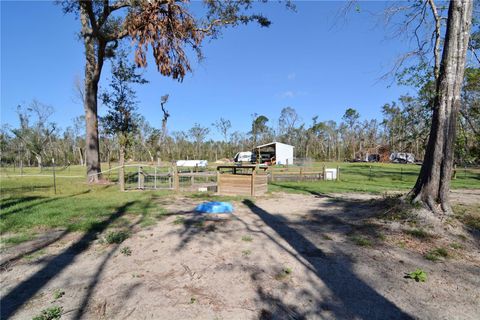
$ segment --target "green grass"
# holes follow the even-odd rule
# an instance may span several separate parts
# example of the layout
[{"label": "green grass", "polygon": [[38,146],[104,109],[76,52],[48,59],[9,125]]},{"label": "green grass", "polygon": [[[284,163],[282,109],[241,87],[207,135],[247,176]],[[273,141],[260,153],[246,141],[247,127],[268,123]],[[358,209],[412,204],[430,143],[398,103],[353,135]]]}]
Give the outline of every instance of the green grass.
[{"label": "green grass", "polygon": [[[309,193],[314,193],[359,192],[379,194],[389,191],[406,191],[412,188],[417,178],[421,166],[410,164],[356,163],[335,163],[337,162],[323,163],[318,162],[313,165],[315,170],[321,170],[324,163],[327,168],[333,168],[340,167],[340,181],[316,181],[294,182],[274,182],[269,185],[269,191],[276,192],[274,191]],[[457,179],[452,180],[452,189],[459,189],[466,188],[471,189],[480,188],[480,171],[477,169],[468,169],[465,175],[463,168],[457,171]],[[372,166],[371,175],[370,174],[370,166]],[[292,167],[291,170],[299,170]]]},{"label": "green grass", "polygon": [[[87,185],[84,178],[57,178],[57,194],[54,194],[51,177],[20,177],[8,176],[14,173],[2,168],[0,186],[0,232],[3,236],[1,242],[6,245],[12,245],[33,239],[35,234],[58,228],[73,231],[94,231],[106,221],[113,224],[128,223],[128,219],[122,221],[122,217],[130,215],[140,216],[140,226],[152,225],[164,212],[155,199],[169,195],[171,191],[120,192],[117,185]],[[85,167],[75,166],[57,174],[67,176],[84,175]],[[24,173],[39,174],[38,168],[25,168]],[[41,174],[52,174],[48,171]],[[20,173],[17,168],[16,174]]]},{"label": "green grass", "polygon": [[434,236],[423,229],[419,228],[418,229],[414,229],[403,231],[406,233],[412,236],[423,240],[427,240],[433,237]]}]

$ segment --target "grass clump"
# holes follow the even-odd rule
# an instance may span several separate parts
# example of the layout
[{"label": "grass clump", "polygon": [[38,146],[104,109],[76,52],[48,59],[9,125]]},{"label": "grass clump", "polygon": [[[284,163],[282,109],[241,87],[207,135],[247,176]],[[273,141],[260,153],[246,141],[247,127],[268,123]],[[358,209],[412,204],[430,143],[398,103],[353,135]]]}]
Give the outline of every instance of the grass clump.
[{"label": "grass clump", "polygon": [[434,262],[439,260],[442,259],[448,258],[449,256],[448,250],[444,248],[436,248],[426,253],[424,257],[428,260],[432,261]]},{"label": "grass clump", "polygon": [[369,239],[368,238],[356,235],[357,236],[352,236],[351,239],[356,245],[361,246],[368,247],[372,246],[372,241]]},{"label": "grass clump", "polygon": [[461,244],[457,242],[454,242],[450,244],[450,247],[454,249],[464,249],[464,245]]},{"label": "grass clump", "polygon": [[250,235],[246,235],[242,237],[242,241],[249,242],[253,241],[253,239]]},{"label": "grass clump", "polygon": [[32,318],[32,320],[55,320],[60,319],[63,312],[63,308],[59,306],[52,306],[54,307],[47,308],[43,310],[42,310],[40,314]]},{"label": "grass clump", "polygon": [[131,256],[132,252],[133,251],[129,248],[131,247],[126,246],[124,247],[119,251],[124,255],[127,256]]},{"label": "grass clump", "polygon": [[415,280],[417,282],[425,282],[427,279],[427,273],[421,269],[417,269],[414,271],[406,274],[405,278],[407,278]]},{"label": "grass clump", "polygon": [[404,232],[410,235],[419,239],[426,240],[432,238],[432,235],[423,229],[421,228],[414,228],[416,229],[407,230]]},{"label": "grass clump", "polygon": [[65,291],[61,290],[62,289],[58,289],[54,291],[53,296],[54,300],[58,300],[59,299],[65,295]]},{"label": "grass clump", "polygon": [[118,230],[120,231],[112,231],[108,232],[105,238],[105,241],[109,244],[119,244],[126,240],[129,236],[129,234],[128,232],[123,230]]}]

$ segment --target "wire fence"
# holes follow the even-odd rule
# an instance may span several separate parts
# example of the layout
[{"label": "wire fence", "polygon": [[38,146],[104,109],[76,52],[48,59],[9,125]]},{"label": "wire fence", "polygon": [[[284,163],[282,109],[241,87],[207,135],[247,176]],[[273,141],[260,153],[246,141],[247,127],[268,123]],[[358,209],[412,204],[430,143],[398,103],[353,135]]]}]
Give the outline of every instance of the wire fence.
[{"label": "wire fence", "polygon": [[[267,171],[269,182],[315,182],[327,179],[326,171],[330,169],[336,169],[336,175],[331,180],[346,182],[351,184],[374,183],[391,183],[405,186],[412,185],[417,179],[420,167],[416,165],[411,165],[348,163],[309,163],[304,166],[280,166],[270,167]],[[124,166],[125,172],[125,190],[173,190],[198,191],[215,190],[217,179],[216,167],[194,167],[158,166],[147,164],[128,164]],[[0,167],[1,188],[6,189],[5,184],[6,180],[15,181],[30,178],[28,184],[24,183],[25,190],[32,191],[49,188],[56,192],[59,180],[61,185],[66,183],[71,184],[85,183],[87,179],[86,170],[84,166],[71,166],[57,167],[53,165],[48,167],[22,167],[4,166]],[[455,184],[463,187],[476,186],[480,185],[480,167],[456,167],[452,174],[452,179],[456,180]],[[119,171],[121,167],[111,165],[101,172],[102,181],[109,184],[119,184]]]}]

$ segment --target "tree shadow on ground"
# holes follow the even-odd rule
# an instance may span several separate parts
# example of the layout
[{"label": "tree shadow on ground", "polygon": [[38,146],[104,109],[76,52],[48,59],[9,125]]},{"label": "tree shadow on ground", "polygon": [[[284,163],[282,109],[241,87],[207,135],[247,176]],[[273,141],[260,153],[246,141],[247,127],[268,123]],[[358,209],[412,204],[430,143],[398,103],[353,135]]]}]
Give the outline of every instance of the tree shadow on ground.
[{"label": "tree shadow on ground", "polygon": [[[0,319],[7,319],[13,316],[17,310],[31,298],[43,287],[74,261],[77,256],[88,249],[96,238],[98,234],[105,230],[112,223],[126,213],[127,209],[135,203],[133,200],[120,207],[105,220],[95,224],[77,241],[64,250],[64,251],[47,262],[45,266],[27,279],[21,282],[2,297],[0,315]],[[98,280],[96,276],[93,281],[95,285]],[[111,256],[111,252],[106,257],[108,258]]]},{"label": "tree shadow on ground", "polygon": [[[289,244],[296,252],[292,254],[296,259],[315,274],[330,290],[335,297],[341,304],[341,308],[333,307],[331,311],[335,314],[335,318],[383,319],[413,319],[410,315],[402,310],[362,280],[353,272],[351,262],[347,259],[338,259],[343,253],[337,252],[333,255],[326,255],[300,231],[288,224],[283,220],[256,205],[250,200],[242,202],[279,236]],[[264,295],[263,299],[273,306],[273,310],[263,310],[263,319],[285,319],[285,306],[281,307],[281,302]],[[293,318],[302,318],[306,316],[291,308],[287,308],[294,313]],[[317,301],[318,308],[322,308],[322,301]],[[285,248],[271,237],[270,238],[283,248]]]}]

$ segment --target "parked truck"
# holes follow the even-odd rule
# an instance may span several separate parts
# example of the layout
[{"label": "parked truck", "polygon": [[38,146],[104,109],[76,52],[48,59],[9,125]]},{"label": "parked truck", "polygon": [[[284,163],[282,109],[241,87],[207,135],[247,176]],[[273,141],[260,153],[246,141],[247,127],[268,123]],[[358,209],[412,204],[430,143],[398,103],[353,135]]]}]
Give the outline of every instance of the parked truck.
[{"label": "parked truck", "polygon": [[238,152],[235,156],[233,160],[235,161],[233,162],[248,163],[256,163],[257,158],[255,153],[250,151],[244,151],[242,152]]}]

